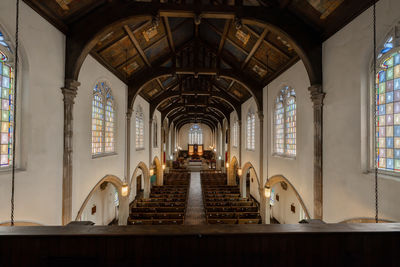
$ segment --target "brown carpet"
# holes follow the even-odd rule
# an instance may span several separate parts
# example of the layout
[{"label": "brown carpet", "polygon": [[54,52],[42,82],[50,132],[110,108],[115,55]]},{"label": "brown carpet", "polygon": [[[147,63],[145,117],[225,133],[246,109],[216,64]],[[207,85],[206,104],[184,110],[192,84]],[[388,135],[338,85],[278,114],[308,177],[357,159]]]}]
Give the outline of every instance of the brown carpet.
[{"label": "brown carpet", "polygon": [[184,224],[189,225],[193,225],[206,224],[204,209],[202,195],[202,191],[200,179],[200,172],[191,172],[191,179],[190,186],[189,195],[186,214]]}]

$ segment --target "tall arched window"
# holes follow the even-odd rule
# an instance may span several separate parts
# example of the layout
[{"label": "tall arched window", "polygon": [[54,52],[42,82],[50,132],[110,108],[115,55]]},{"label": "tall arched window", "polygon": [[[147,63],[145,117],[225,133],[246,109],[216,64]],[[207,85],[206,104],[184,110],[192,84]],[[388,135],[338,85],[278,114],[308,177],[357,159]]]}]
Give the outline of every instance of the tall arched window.
[{"label": "tall arched window", "polygon": [[111,89],[106,82],[100,82],[96,84],[93,90],[92,111],[92,155],[98,155],[102,154],[115,152],[115,111],[113,98],[112,94]]},{"label": "tall arched window", "polygon": [[246,144],[246,148],[249,150],[255,150],[255,113],[251,111],[249,111],[247,115],[247,131],[246,140],[247,140]]},{"label": "tall arched window", "polygon": [[386,41],[380,49],[380,52],[377,58],[377,70],[375,84],[376,103],[377,105],[376,137],[377,147],[376,153],[377,165],[379,169],[392,172],[400,172],[400,47],[394,47],[395,39],[395,34],[393,31]]},{"label": "tall arched window", "polygon": [[12,140],[14,127],[13,123],[14,107],[13,100],[14,102],[14,58],[10,48],[5,39],[4,35],[0,31],[0,78],[1,100],[1,132],[0,143],[1,148],[0,151],[0,168],[9,167],[12,163]]},{"label": "tall arched window", "polygon": [[144,149],[144,117],[143,110],[141,106],[138,106],[138,110],[136,112],[136,150]]},{"label": "tall arched window", "polygon": [[157,117],[155,117],[153,121],[153,147],[156,148],[158,147],[158,132]]},{"label": "tall arched window", "polygon": [[237,148],[238,147],[239,139],[239,124],[237,120],[236,120],[233,125],[233,147]]},{"label": "tall arched window", "polygon": [[190,128],[189,133],[189,144],[203,144],[203,133],[201,127],[197,124],[195,124]]},{"label": "tall arched window", "polygon": [[290,87],[286,86],[281,89],[275,101],[274,114],[274,153],[281,156],[285,156],[292,157],[296,156],[296,97],[294,89]]}]

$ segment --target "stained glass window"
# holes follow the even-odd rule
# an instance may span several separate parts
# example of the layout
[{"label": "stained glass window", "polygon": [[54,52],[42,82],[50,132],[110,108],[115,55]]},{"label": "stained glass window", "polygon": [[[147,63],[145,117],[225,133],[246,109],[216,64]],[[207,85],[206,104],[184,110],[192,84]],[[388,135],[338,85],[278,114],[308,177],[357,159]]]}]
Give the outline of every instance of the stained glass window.
[{"label": "stained glass window", "polygon": [[376,150],[378,168],[384,170],[400,172],[400,55],[399,51],[391,52],[384,56],[381,60],[382,63],[378,65],[378,72],[376,76],[376,89],[377,111],[376,131],[377,151]]},{"label": "stained glass window", "polygon": [[235,121],[233,125],[233,147],[237,148],[238,147],[239,139],[239,125],[238,121]]},{"label": "stained glass window", "polygon": [[136,149],[144,149],[144,118],[143,111],[141,106],[139,106],[137,111],[136,114]]},{"label": "stained glass window", "polygon": [[12,153],[13,133],[14,127],[13,123],[14,107],[13,100],[14,102],[14,71],[9,47],[5,40],[4,36],[0,31],[0,78],[1,100],[1,115],[0,158],[0,167],[9,167],[12,163]]},{"label": "stained glass window", "polygon": [[157,117],[155,117],[153,123],[153,147],[156,148],[158,147],[158,132]]},{"label": "stained glass window", "polygon": [[281,89],[275,101],[274,120],[274,153],[279,155],[292,157],[296,156],[296,102],[295,93],[294,89],[287,86]]},{"label": "stained glass window", "polygon": [[247,149],[250,150],[255,150],[255,115],[253,112],[249,112],[247,116],[247,133],[246,137],[247,141]]},{"label": "stained glass window", "polygon": [[203,144],[203,133],[201,127],[197,124],[195,124],[190,128],[189,133],[189,144]]},{"label": "stained glass window", "polygon": [[92,113],[92,155],[99,155],[99,154],[115,152],[115,112],[113,102],[113,97],[111,93],[111,88],[104,82],[100,82],[93,88]]}]

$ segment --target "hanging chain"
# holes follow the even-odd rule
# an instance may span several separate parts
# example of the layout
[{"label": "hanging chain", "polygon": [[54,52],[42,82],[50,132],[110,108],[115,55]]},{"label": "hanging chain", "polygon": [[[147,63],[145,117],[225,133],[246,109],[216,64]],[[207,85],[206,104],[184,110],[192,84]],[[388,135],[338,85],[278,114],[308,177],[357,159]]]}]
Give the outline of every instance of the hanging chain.
[{"label": "hanging chain", "polygon": [[[266,143],[267,153],[264,153],[264,155],[267,155],[266,172],[267,170],[267,183],[269,180],[269,147],[268,143],[269,141],[269,133],[270,131],[271,130],[267,129],[267,138]],[[267,96],[267,102],[266,106],[267,114],[266,113],[267,119],[267,125],[264,125],[264,127],[270,125],[268,124],[269,112],[269,81],[266,86]],[[266,63],[268,69],[269,59],[269,50],[267,50],[266,59]],[[262,130],[265,131],[264,129]]]},{"label": "hanging chain", "polygon": [[374,128],[375,136],[375,160],[374,164],[375,184],[375,222],[378,223],[378,169],[378,165],[379,157],[377,145],[378,142],[377,137],[379,137],[379,134],[377,133],[378,129],[377,115],[378,111],[378,105],[377,101],[378,99],[376,85],[377,74],[376,57],[376,51],[377,47],[376,42],[376,4],[374,1],[373,10],[373,40],[374,48],[373,46],[374,51],[373,52],[374,56],[373,60],[374,72],[374,82],[373,80],[374,88],[374,114],[375,130]]},{"label": "hanging chain", "polygon": [[17,93],[18,71],[18,65],[19,59],[18,55],[19,47],[19,6],[20,0],[16,0],[16,22],[15,45],[15,61],[14,68],[15,66],[14,85],[14,95],[13,112],[14,110],[13,118],[13,122],[12,157],[12,180],[11,203],[11,226],[14,226],[14,215],[15,203],[14,199],[15,195],[15,168],[16,134],[16,125],[17,107],[16,109],[17,103]]}]

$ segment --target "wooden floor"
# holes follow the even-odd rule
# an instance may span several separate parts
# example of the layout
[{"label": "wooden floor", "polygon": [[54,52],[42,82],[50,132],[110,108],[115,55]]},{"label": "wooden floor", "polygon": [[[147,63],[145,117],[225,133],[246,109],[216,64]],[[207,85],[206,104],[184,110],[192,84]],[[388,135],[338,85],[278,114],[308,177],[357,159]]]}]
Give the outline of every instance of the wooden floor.
[{"label": "wooden floor", "polygon": [[187,225],[197,225],[206,224],[204,209],[202,195],[202,190],[200,180],[200,172],[191,172],[191,179],[189,195],[186,214],[184,224]]}]

